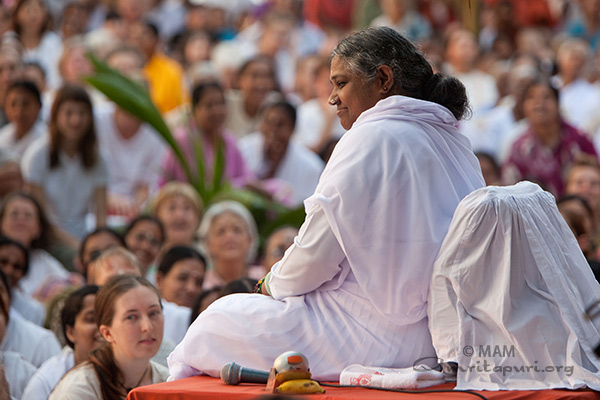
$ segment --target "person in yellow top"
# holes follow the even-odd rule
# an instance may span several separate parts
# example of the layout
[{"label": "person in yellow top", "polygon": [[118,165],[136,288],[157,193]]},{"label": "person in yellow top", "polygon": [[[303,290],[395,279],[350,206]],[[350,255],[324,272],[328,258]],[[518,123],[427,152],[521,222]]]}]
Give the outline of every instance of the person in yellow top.
[{"label": "person in yellow top", "polygon": [[159,40],[158,31],[155,25],[146,21],[139,21],[131,27],[129,35],[129,43],[139,49],[145,58],[145,64],[143,70],[145,76],[148,81],[150,88],[150,94],[151,98],[161,113],[165,113],[172,110],[187,101],[183,87],[183,81],[184,71],[177,61],[161,53],[158,49]]}]

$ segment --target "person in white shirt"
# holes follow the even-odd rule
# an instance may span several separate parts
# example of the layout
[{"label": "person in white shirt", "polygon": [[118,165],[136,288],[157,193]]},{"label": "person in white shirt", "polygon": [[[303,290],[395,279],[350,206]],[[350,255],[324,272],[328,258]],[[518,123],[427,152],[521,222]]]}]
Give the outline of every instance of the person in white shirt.
[{"label": "person in white shirt", "polygon": [[0,236],[0,270],[7,276],[12,299],[11,304],[12,308],[16,310],[28,320],[40,326],[43,325],[45,318],[45,309],[42,305],[27,294],[21,291],[18,284],[22,277],[28,273],[29,267],[29,258],[27,250],[21,243],[5,237]]},{"label": "person in white shirt", "polygon": [[316,154],[302,146],[290,141],[296,123],[296,110],[292,105],[284,101],[280,101],[266,104],[262,111],[259,124],[259,131],[243,137],[238,141],[238,145],[247,166],[256,176],[265,190],[273,195],[274,199],[292,206],[298,206],[313,193],[325,164]]},{"label": "person in white shirt", "polygon": [[50,246],[54,236],[52,228],[44,210],[36,199],[31,195],[22,191],[15,191],[6,196],[0,208],[0,234],[17,241],[24,245],[29,251],[29,271],[18,281],[18,290],[29,296],[36,297],[38,293],[45,284],[54,281],[64,281],[69,279],[70,274],[58,260],[49,254],[47,250]]},{"label": "person in white shirt", "polygon": [[27,80],[19,80],[12,83],[8,88],[6,93],[5,108],[4,108],[7,118],[10,123],[0,129],[0,146],[9,149],[13,149],[21,157],[29,145],[38,138],[47,134],[47,127],[44,122],[39,119],[39,116],[42,105],[40,93],[35,84]]},{"label": "person in white shirt", "polygon": [[61,322],[63,333],[67,343],[60,354],[49,359],[40,366],[27,385],[23,393],[23,399],[47,399],[52,390],[65,373],[75,366],[87,360],[92,350],[99,347],[104,341],[99,332],[94,319],[94,302],[99,288],[95,286],[86,286],[70,294],[65,301],[61,313]]},{"label": "person in white shirt", "polygon": [[[22,398],[22,394],[25,387],[32,376],[36,372],[36,367],[24,359],[20,354],[15,352],[2,350],[0,353],[1,364],[0,362],[0,396],[3,400],[8,395],[11,400],[17,400]],[[3,340],[6,333],[7,323],[9,322],[8,283],[6,276],[0,271],[0,344]]]},{"label": "person in white shirt", "polygon": [[106,218],[106,193],[107,175],[106,164],[96,146],[97,139],[93,116],[92,104],[89,95],[83,87],[74,85],[65,85],[58,91],[52,107],[49,135],[36,140],[27,150],[21,162],[21,166],[27,189],[46,207],[53,219],[54,224],[63,241],[76,248],[79,240],[86,232],[86,215],[93,210],[94,222],[96,226],[104,226]]},{"label": "person in white shirt", "polygon": [[577,38],[569,38],[562,43],[557,51],[557,58],[558,74],[552,78],[552,85],[559,90],[559,102],[561,113],[567,122],[591,135],[595,134],[599,126],[597,116],[597,111],[600,107],[600,89],[586,80],[585,75],[586,66],[591,60],[591,50],[589,45],[585,40]]},{"label": "person in white shirt", "polygon": [[154,129],[120,108],[111,104],[98,108],[95,114],[95,120],[100,150],[107,163],[108,175],[108,209],[109,213],[129,218],[138,214],[151,193],[157,189],[160,172],[160,167],[166,148],[165,143]]},{"label": "person in white shirt", "polygon": [[[0,351],[5,352],[9,351],[19,353],[23,359],[30,363],[37,368],[44,362],[61,351],[59,342],[53,332],[43,328],[23,318],[20,313],[11,307],[11,298],[8,286],[2,284],[0,287],[0,296],[3,302],[8,305],[9,313],[8,322],[5,335],[0,343]],[[0,276],[3,282],[9,283],[5,275],[0,270]]]}]

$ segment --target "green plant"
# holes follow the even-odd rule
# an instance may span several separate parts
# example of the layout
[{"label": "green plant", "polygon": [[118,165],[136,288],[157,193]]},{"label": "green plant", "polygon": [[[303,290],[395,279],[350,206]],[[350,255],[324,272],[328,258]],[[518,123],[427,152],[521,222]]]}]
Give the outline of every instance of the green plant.
[{"label": "green plant", "polygon": [[94,74],[85,78],[87,82],[101,92],[117,105],[150,125],[163,138],[175,155],[185,172],[188,181],[198,192],[206,207],[214,202],[227,199],[235,200],[245,205],[252,213],[257,223],[261,241],[280,225],[288,224],[299,227],[305,216],[303,207],[291,209],[277,203],[257,192],[245,189],[234,188],[223,178],[226,162],[222,143],[217,147],[212,171],[207,171],[205,163],[201,140],[195,140],[193,145],[196,163],[194,172],[184,154],[158,110],[152,101],[146,88],[140,84],[116,71],[89,53],[90,58],[95,70]]}]

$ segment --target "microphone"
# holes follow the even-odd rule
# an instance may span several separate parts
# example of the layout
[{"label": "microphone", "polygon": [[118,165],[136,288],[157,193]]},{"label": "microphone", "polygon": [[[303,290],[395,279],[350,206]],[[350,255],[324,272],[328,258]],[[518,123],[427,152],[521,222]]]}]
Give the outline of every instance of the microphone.
[{"label": "microphone", "polygon": [[268,372],[251,369],[242,367],[234,362],[223,365],[222,369],[221,367],[220,376],[223,382],[228,385],[237,385],[240,383],[259,383],[266,384],[268,380],[270,373]]}]

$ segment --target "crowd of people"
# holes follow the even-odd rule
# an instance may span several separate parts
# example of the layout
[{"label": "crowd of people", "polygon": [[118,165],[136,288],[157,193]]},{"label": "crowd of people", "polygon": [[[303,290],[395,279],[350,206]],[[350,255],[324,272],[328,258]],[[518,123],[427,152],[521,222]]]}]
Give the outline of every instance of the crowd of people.
[{"label": "crowd of people", "polygon": [[[205,339],[208,330],[223,327],[222,314],[259,315],[269,308],[268,301],[302,295],[310,310],[296,305],[298,315],[319,315],[320,320],[352,318],[351,313],[319,314],[319,310],[352,304],[376,324],[397,327],[375,332],[383,338],[418,336],[411,355],[381,347],[374,353],[391,364],[431,348],[426,321],[426,303],[415,301],[411,306],[376,291],[379,283],[358,267],[374,254],[406,263],[431,264],[457,202],[480,185],[479,166],[487,185],[508,185],[528,179],[552,193],[596,276],[600,279],[600,98],[600,0],[481,0],[470,6],[451,0],[73,0],[4,0],[0,9],[0,322],[0,398],[124,398],[131,388],[167,379],[167,357],[172,354],[170,376],[183,377],[200,371],[215,375],[225,354],[210,354],[211,348],[243,349],[247,343],[234,335],[221,337],[233,346]],[[212,179],[216,157],[224,156],[223,178],[234,187],[252,190],[290,208],[306,206],[308,217],[302,228],[283,226],[260,246],[255,219],[243,204],[229,200],[206,205],[192,185],[177,157],[151,126],[113,103],[84,79],[94,71],[88,53],[148,89],[149,95],[165,119],[196,178]],[[447,149],[436,165],[452,176],[448,183],[439,177],[430,158],[431,180],[411,187],[429,170],[417,161],[397,171],[395,161],[405,150],[385,136],[378,117],[414,133],[393,110],[407,108],[409,115],[450,135],[463,134],[454,141],[435,145]],[[385,30],[337,44],[355,30],[369,26],[392,28],[417,45],[425,58],[414,56],[412,74],[373,67],[378,72],[370,77],[369,63],[393,64],[393,59],[358,59],[354,47],[376,42]],[[376,237],[353,236],[361,226],[361,233],[390,237],[423,235],[422,255],[398,245],[392,253],[377,245]],[[249,303],[221,302],[208,313],[203,312],[213,301],[233,293],[251,291],[281,258],[285,258],[261,284],[268,296]],[[400,279],[411,299],[426,299],[428,287],[382,272],[380,279]],[[339,372],[339,360],[321,360],[317,372],[330,379]],[[422,213],[393,214],[391,200],[427,209]],[[374,333],[362,326],[340,341],[349,346]],[[409,199],[397,194],[387,180],[399,174],[394,182],[408,182]],[[265,367],[279,347],[254,348]],[[205,345],[191,356],[182,352],[187,339]],[[433,196],[448,203],[439,216],[428,200]],[[343,295],[313,296],[319,286],[342,291]],[[429,232],[423,227],[425,218],[446,227]],[[292,329],[283,317],[271,329]],[[358,130],[354,123],[365,110],[371,110]],[[383,156],[387,165],[375,168],[371,162]],[[316,274],[304,258],[324,267]],[[375,87],[380,90],[370,99],[361,96]],[[340,223],[359,208],[367,211]],[[361,80],[383,84],[369,89]],[[298,283],[301,271],[311,278]],[[470,140],[465,153],[463,136]]]}]

